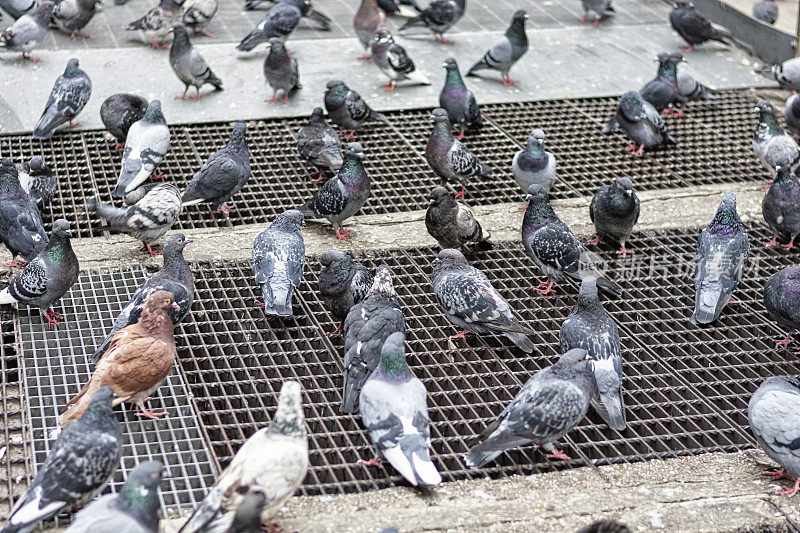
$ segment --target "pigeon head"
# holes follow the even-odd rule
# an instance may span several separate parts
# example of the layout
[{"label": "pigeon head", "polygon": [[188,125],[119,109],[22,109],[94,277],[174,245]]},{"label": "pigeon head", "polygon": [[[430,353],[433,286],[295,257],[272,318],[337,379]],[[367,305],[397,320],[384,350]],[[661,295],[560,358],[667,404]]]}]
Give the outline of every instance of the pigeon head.
[{"label": "pigeon head", "polygon": [[238,121],[235,125],[231,133],[230,139],[230,143],[235,144],[239,144],[246,140],[247,124],[243,121]]},{"label": "pigeon head", "polygon": [[280,38],[276,37],[269,38],[270,49],[270,53],[283,54],[287,54],[286,49],[284,43]]},{"label": "pigeon head", "polygon": [[693,8],[694,4],[688,1],[684,0],[677,0],[673,3],[673,7],[677,9],[680,8],[686,9],[687,8]]},{"label": "pigeon head", "polygon": [[245,532],[246,531],[260,531],[261,525],[261,520],[260,515],[266,503],[266,496],[262,490],[254,488],[243,498],[236,510],[231,527],[229,531]]},{"label": "pigeon head", "polygon": [[767,100],[761,99],[758,100],[754,109],[757,112],[763,117],[766,115],[770,115],[774,116],[774,108]]},{"label": "pigeon head", "polygon": [[708,230],[715,235],[725,237],[731,237],[744,231],[744,226],[737,212],[736,199],[734,192],[727,192],[724,196],[718,208],[714,218],[709,225]]},{"label": "pigeon head", "polygon": [[644,104],[641,95],[636,91],[629,91],[621,96],[618,106],[620,111],[626,119],[632,122],[636,122],[648,118],[644,111]]},{"label": "pigeon head", "polygon": [[448,200],[454,200],[453,194],[443,187],[437,185],[431,192],[429,196],[429,206],[436,206],[440,205]]},{"label": "pigeon head", "polygon": [[143,120],[153,123],[166,123],[161,108],[161,104],[159,100],[153,100],[148,104]]},{"label": "pigeon head", "polygon": [[296,381],[286,381],[282,386],[275,415],[269,426],[269,433],[275,434],[275,433],[293,437],[303,437],[305,434],[305,426],[302,406],[301,389],[300,383]]},{"label": "pigeon head", "polygon": [[326,83],[326,90],[336,93],[348,90],[348,88],[344,82],[340,80],[332,80]]},{"label": "pigeon head", "polygon": [[588,353],[585,349],[579,348],[573,348],[562,355],[557,364],[560,366],[568,368],[576,372],[582,372],[588,369],[589,362]]},{"label": "pigeon head", "polygon": [[633,193],[633,184],[631,180],[627,177],[623,177],[616,180],[614,184],[614,188],[626,195],[630,197]]},{"label": "pigeon head", "polygon": [[449,119],[447,113],[444,109],[440,108],[435,108],[431,113],[429,117],[430,120],[435,123],[449,122]]},{"label": "pigeon head", "polygon": [[434,277],[436,277],[436,272],[455,267],[468,266],[468,262],[464,256],[459,250],[453,249],[442,249],[432,263],[434,270]]},{"label": "pigeon head", "polygon": [[358,159],[363,159],[363,153],[362,144],[355,142],[348,144],[344,152],[345,157],[357,158]]},{"label": "pigeon head", "polygon": [[599,303],[598,288],[597,290],[596,278],[589,276],[582,280],[577,301],[577,305],[586,308],[591,308],[596,307]]},{"label": "pigeon head", "polygon": [[29,167],[32,172],[37,172],[41,171],[44,167],[44,162],[42,157],[37,155],[31,158],[29,162]]},{"label": "pigeon head", "polygon": [[300,226],[305,226],[304,216],[299,210],[291,209],[279,214],[271,226],[292,230],[299,230]]},{"label": "pigeon head", "polygon": [[347,253],[337,250],[329,250],[320,255],[320,262],[322,266],[327,268],[336,263],[349,260],[352,261],[352,260]]},{"label": "pigeon head", "polygon": [[19,181],[19,175],[16,167],[10,159],[4,158],[0,158],[0,198],[6,199],[24,197],[24,192]]},{"label": "pigeon head", "polygon": [[17,173],[16,167],[11,159],[5,158],[0,158],[0,175],[4,175],[8,172],[12,172]]},{"label": "pigeon head", "polygon": [[172,24],[170,32],[173,32],[176,37],[180,35],[181,36],[186,36],[188,39],[188,33],[185,25],[180,22]]},{"label": "pigeon head", "polygon": [[792,170],[791,165],[787,164],[788,165],[776,165],[775,170],[775,176],[776,174],[775,183],[791,181],[794,177],[795,179],[794,173]]},{"label": "pigeon head", "polygon": [[163,479],[167,477],[166,470],[163,464],[157,461],[146,461],[138,465],[130,472],[124,485],[120,491],[118,500],[120,507],[133,514],[153,531],[157,531],[159,520],[158,511],[159,507],[158,490]]},{"label": "pigeon head", "polygon": [[393,42],[393,37],[389,30],[385,27],[381,27],[376,30],[374,37],[374,41],[381,43],[388,43]]},{"label": "pigeon head", "polygon": [[531,184],[528,189],[528,194],[525,199],[530,203],[537,204],[545,202],[549,204],[548,194],[544,187],[538,184]]},{"label": "pigeon head", "polygon": [[165,262],[174,257],[183,257],[183,251],[186,245],[194,241],[190,239],[186,238],[184,234],[180,233],[174,233],[167,238],[164,245],[163,251]]},{"label": "pigeon head", "polygon": [[531,151],[538,152],[542,152],[544,145],[545,135],[543,131],[539,129],[534,129],[530,134],[527,143],[526,148]]},{"label": "pigeon head", "polygon": [[453,70],[458,70],[458,66],[456,61],[453,57],[449,57],[444,60],[442,67],[443,68],[447,69],[448,71]]},{"label": "pigeon head", "polygon": [[677,65],[684,61],[682,54],[668,53],[662,53],[656,58],[659,63],[659,67],[658,72],[661,77],[665,76],[671,78],[677,75]]},{"label": "pigeon head", "polygon": [[64,72],[64,77],[69,78],[73,77],[79,74],[80,72],[78,59],[72,57],[68,62]]},{"label": "pigeon head", "polygon": [[70,225],[68,221],[64,219],[58,219],[53,223],[52,230],[52,236],[60,238],[68,238],[72,237],[70,230]]},{"label": "pigeon head", "polygon": [[512,21],[519,21],[523,22],[529,18],[528,13],[524,10],[518,10],[513,14]]},{"label": "pigeon head", "polygon": [[164,290],[159,290],[152,293],[148,299],[145,308],[145,313],[148,309],[153,313],[163,312],[165,314],[171,309],[179,310],[180,306],[175,301],[173,294]]},{"label": "pigeon head", "polygon": [[90,401],[89,405],[84,414],[83,417],[94,418],[114,417],[112,409],[112,403],[117,396],[114,391],[110,386],[102,386],[95,392]]},{"label": "pigeon head", "polygon": [[51,17],[52,10],[54,6],[53,2],[48,1],[40,4],[36,11],[36,18],[41,21],[49,20]]},{"label": "pigeon head", "polygon": [[316,107],[312,112],[309,118],[309,124],[320,124],[324,123],[324,110],[320,107]]},{"label": "pigeon head", "polygon": [[393,284],[393,275],[391,269],[385,265],[380,265],[377,269],[373,279],[373,283],[366,297],[368,298],[380,295],[391,297],[395,297],[396,293]]},{"label": "pigeon head", "polygon": [[527,46],[527,37],[525,34],[525,23],[528,18],[528,13],[524,10],[519,10],[514,13],[509,27],[505,33],[506,37],[514,44],[518,46]]},{"label": "pigeon head", "polygon": [[380,366],[381,373],[387,377],[396,378],[402,378],[411,374],[406,362],[404,345],[405,335],[401,332],[393,332],[386,340],[381,349]]}]

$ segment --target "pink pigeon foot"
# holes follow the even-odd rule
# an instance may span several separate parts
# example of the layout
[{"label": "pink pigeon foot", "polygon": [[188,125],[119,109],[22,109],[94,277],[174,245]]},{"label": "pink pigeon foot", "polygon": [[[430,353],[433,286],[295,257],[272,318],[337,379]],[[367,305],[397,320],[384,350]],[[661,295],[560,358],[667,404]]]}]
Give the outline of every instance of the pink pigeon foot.
[{"label": "pink pigeon foot", "polygon": [[604,244],[604,242],[599,234],[596,237],[587,241],[586,244],[596,244],[594,245]]},{"label": "pink pigeon foot", "polygon": [[60,321],[63,317],[62,315],[56,312],[50,307],[46,312],[45,317],[47,321],[48,329],[51,329],[51,326],[54,325],[56,329],[59,329],[59,325]]},{"label": "pink pigeon foot", "polygon": [[793,335],[789,334],[783,339],[774,340],[775,344],[775,349],[778,349],[780,347],[787,347],[791,344],[792,340],[792,336]]},{"label": "pink pigeon foot", "polygon": [[466,330],[458,333],[454,335],[449,336],[449,339],[453,340],[458,339],[466,339],[466,336],[470,334],[474,334],[474,332]]},{"label": "pink pigeon foot", "polygon": [[373,458],[367,461],[368,460],[359,459],[358,464],[365,466],[379,466],[383,463],[383,459],[379,457],[373,457]]},{"label": "pink pigeon foot", "polygon": [[136,416],[144,417],[150,419],[156,419],[160,417],[165,416],[168,414],[166,411],[157,412],[147,408],[145,405],[147,403],[152,399],[148,397],[144,400],[140,406],[140,411],[136,413]]},{"label": "pink pigeon foot", "polygon": [[773,236],[772,240],[766,242],[763,244],[767,247],[771,247],[777,245],[777,236]]},{"label": "pink pigeon foot", "polygon": [[139,250],[145,252],[148,254],[152,256],[161,255],[163,255],[163,252],[159,252],[153,249],[150,244],[144,243],[143,242],[143,246]]},{"label": "pink pigeon foot", "polygon": [[634,255],[634,251],[625,247],[624,243],[616,253],[618,254],[625,255],[629,253]]},{"label": "pink pigeon foot", "polygon": [[554,448],[552,453],[547,454],[546,458],[551,459],[557,459],[567,461],[571,460],[571,459],[567,454],[560,450]]},{"label": "pink pigeon foot", "polygon": [[355,234],[355,232],[354,231],[346,230],[345,228],[341,227],[336,231],[336,237],[341,241],[348,241],[350,240],[350,236]]},{"label": "pink pigeon foot", "polygon": [[788,497],[793,497],[797,492],[800,487],[800,478],[796,478],[792,487],[783,487],[782,490],[777,492],[776,495],[785,495]]},{"label": "pink pigeon foot", "polygon": [[555,292],[553,288],[553,283],[549,278],[547,282],[540,282],[539,286],[532,289],[538,292],[543,295],[546,295]]},{"label": "pink pigeon foot", "polygon": [[231,211],[234,206],[234,204],[229,205],[225,204],[218,207],[218,211],[220,211],[226,215],[224,216],[229,216],[230,211]]}]

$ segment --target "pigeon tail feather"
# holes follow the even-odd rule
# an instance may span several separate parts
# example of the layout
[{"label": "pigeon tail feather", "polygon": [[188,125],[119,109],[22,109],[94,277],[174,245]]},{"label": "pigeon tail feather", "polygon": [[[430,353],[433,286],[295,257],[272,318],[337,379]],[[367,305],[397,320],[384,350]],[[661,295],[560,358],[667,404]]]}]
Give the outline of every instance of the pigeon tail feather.
[{"label": "pigeon tail feather", "polygon": [[479,451],[474,448],[464,455],[464,460],[468,467],[473,468],[479,468],[492,461],[502,453],[501,451]]},{"label": "pigeon tail feather", "polygon": [[610,428],[619,431],[627,428],[624,410],[620,396],[615,392],[610,394],[601,394],[599,401],[593,400],[592,404],[597,412]]},{"label": "pigeon tail feather", "polygon": [[119,208],[112,205],[98,202],[97,198],[93,197],[87,200],[87,211],[91,213],[96,213],[107,221],[109,227],[118,231],[125,231],[130,229],[126,224],[128,217],[128,210],[124,208]]},{"label": "pigeon tail feather", "polygon": [[470,68],[466,75],[467,76],[473,76],[477,71],[486,69],[491,68],[489,64],[483,58]]},{"label": "pigeon tail feather", "polygon": [[262,32],[258,28],[244,38],[236,47],[237,50],[246,52],[250,51],[263,42]]},{"label": "pigeon tail feather", "polygon": [[264,309],[267,314],[282,316],[292,316],[292,296],[294,288],[289,280],[276,280],[269,283],[265,283],[262,287],[262,295],[264,299],[265,307]]},{"label": "pigeon tail feather", "polygon": [[424,15],[420,14],[412,18],[407,21],[400,27],[398,31],[402,32],[408,29],[418,27],[427,27],[428,25],[426,19]]},{"label": "pigeon tail feather", "polygon": [[4,288],[0,293],[0,305],[7,304],[14,304],[18,302],[10,293],[8,288]]},{"label": "pigeon tail feather", "polygon": [[208,531],[219,521],[219,515],[224,497],[223,491],[218,487],[214,486],[206,496],[184,525],[179,529],[178,533],[196,533]]},{"label": "pigeon tail feather", "polygon": [[605,277],[598,277],[597,280],[597,286],[605,292],[610,295],[616,298],[621,297],[621,289],[618,284],[609,279]]},{"label": "pigeon tail feather", "polygon": [[531,340],[525,334],[512,332],[506,332],[505,336],[509,339],[519,348],[526,353],[531,353],[534,351],[535,347]]}]

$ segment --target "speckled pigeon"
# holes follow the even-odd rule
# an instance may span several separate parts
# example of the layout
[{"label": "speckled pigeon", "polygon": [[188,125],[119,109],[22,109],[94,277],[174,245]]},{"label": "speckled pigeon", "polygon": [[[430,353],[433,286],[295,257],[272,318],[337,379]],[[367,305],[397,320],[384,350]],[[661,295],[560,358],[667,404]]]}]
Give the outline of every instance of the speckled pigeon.
[{"label": "speckled pigeon", "polygon": [[718,98],[717,92],[700,83],[690,74],[682,70],[677,74],[678,90],[680,95],[687,101],[696,101],[709,100]]},{"label": "speckled pigeon", "polygon": [[376,112],[369,107],[359,94],[352,90],[343,82],[339,80],[331,80],[326,85],[326,91],[324,95],[324,105],[331,121],[339,127],[342,133],[349,132],[349,138],[353,137],[355,130],[360,129],[364,123],[378,121],[389,122],[382,114]]},{"label": "speckled pigeon", "polygon": [[180,21],[183,14],[183,7],[175,0],[160,0],[159,4],[151,8],[144,16],[129,24],[126,29],[128,31],[142,31],[147,39],[150,39],[153,48],[161,48],[165,49],[169,47],[166,42],[172,29],[172,25]]},{"label": "speckled pigeon", "polygon": [[391,269],[382,264],[376,271],[372,286],[364,299],[350,310],[344,322],[345,345],[344,352],[344,379],[342,401],[339,409],[340,413],[354,413],[358,410],[359,397],[363,384],[378,365],[380,360],[381,348],[392,333],[398,332],[405,333],[405,322],[398,298],[393,286]]},{"label": "speckled pigeon", "polygon": [[781,269],[770,277],[765,284],[763,299],[765,307],[770,317],[777,322],[779,326],[789,331],[788,335],[783,339],[776,342],[776,346],[788,346],[792,340],[792,333],[800,329],[800,266],[796,265]]},{"label": "speckled pigeon", "polygon": [[754,4],[752,8],[752,13],[755,18],[763,21],[769,24],[773,24],[777,21],[779,13],[778,6],[775,0],[762,0]]},{"label": "speckled pigeon", "polygon": [[259,45],[268,42],[271,37],[278,37],[284,40],[291,34],[300,22],[301,17],[309,13],[312,7],[310,0],[282,0],[271,8],[253,31],[249,34],[236,46],[236,50],[247,52],[252,50]]},{"label": "speckled pigeon", "polygon": [[267,315],[292,316],[292,301],[294,292],[301,282],[305,263],[305,245],[299,228],[305,224],[303,214],[297,210],[288,210],[277,216],[269,228],[259,233],[254,242],[252,254],[253,268],[256,283],[260,286],[264,300],[264,310]]},{"label": "speckled pigeon", "polygon": [[94,395],[84,415],[62,430],[56,442],[51,445],[49,454],[39,469],[25,495],[16,500],[6,524],[0,533],[30,533],[38,523],[56,515],[84,505],[104,489],[119,465],[123,440],[118,422],[112,409],[113,391],[110,387],[101,387]]},{"label": "speckled pigeon", "polygon": [[54,26],[67,33],[74,39],[78,37],[85,38],[89,38],[91,36],[81,31],[91,20],[94,16],[96,11],[97,0],[59,0],[54,6],[52,10],[52,20]]},{"label": "speckled pigeon", "polygon": [[588,411],[590,399],[596,395],[596,388],[586,350],[577,348],[564,353],[556,363],[539,371],[528,380],[513,400],[500,414],[497,421],[488,426],[481,435],[485,440],[472,448],[464,457],[468,468],[479,468],[493,460],[505,450],[531,444],[542,447],[549,452],[547,458],[567,460],[571,459],[565,453],[555,448],[555,442],[576,427]]},{"label": "speckled pigeon", "polygon": [[118,141],[116,148],[120,150],[124,148],[124,144],[129,130],[134,123],[143,118],[148,106],[148,101],[140,96],[124,93],[117,93],[107,98],[101,106],[100,111],[101,119],[106,128]]},{"label": "speckled pigeon", "polygon": [[784,117],[787,126],[795,136],[800,135],[800,95],[794,93],[787,98],[784,110]]},{"label": "speckled pigeon", "polygon": [[779,237],[783,240],[788,240],[788,244],[782,246],[790,250],[794,248],[794,240],[800,232],[800,183],[792,170],[788,167],[780,167],[776,169],[777,177],[764,196],[762,203],[762,212],[765,220],[773,233],[773,239],[766,243],[766,247],[776,245]]},{"label": "speckled pigeon", "polygon": [[263,67],[264,74],[267,82],[273,90],[273,97],[266,102],[275,103],[278,99],[280,94],[283,98],[283,102],[288,102],[291,94],[302,88],[299,79],[299,72],[297,59],[289,55],[282,41],[276,37],[269,39],[270,45],[269,52],[264,62]]},{"label": "speckled pigeon", "polygon": [[31,261],[48,243],[48,237],[43,227],[40,212],[35,203],[24,190],[20,184],[16,167],[10,159],[0,158],[0,238],[13,256],[12,262],[4,266],[17,266],[17,256],[21,255],[26,261]]},{"label": "speckled pigeon", "polygon": [[383,85],[385,92],[395,91],[396,82],[408,80],[420,85],[430,85],[430,82],[423,72],[417,69],[413,61],[403,47],[397,44],[388,29],[380,28],[376,33],[371,45],[372,56],[375,66],[388,77],[390,81]]},{"label": "speckled pigeon", "polygon": [[371,45],[374,36],[379,28],[385,28],[386,22],[386,18],[384,12],[379,9],[376,0],[361,0],[359,7],[354,16],[353,23],[356,36],[366,53],[357,59],[367,61],[372,59],[371,54]]},{"label": "speckled pigeon", "polygon": [[86,73],[79,68],[78,59],[72,58],[68,62],[64,73],[58,77],[51,92],[42,114],[32,133],[33,137],[39,139],[49,139],[60,126],[69,122],[69,127],[76,126],[72,121],[83,109],[90,97],[92,90],[92,83]]},{"label": "speckled pigeon", "polygon": [[741,280],[746,266],[750,248],[749,239],[736,209],[736,198],[734,193],[728,191],[721,202],[715,216],[706,229],[702,231],[698,239],[695,284],[696,292],[695,309],[691,319],[694,324],[707,324],[715,321],[729,301],[733,292]]},{"label": "speckled pigeon", "polygon": [[594,223],[597,234],[596,238],[588,242],[599,244],[603,242],[603,238],[607,237],[620,244],[619,253],[624,255],[631,252],[625,246],[638,219],[640,211],[640,203],[633,188],[633,184],[629,178],[619,178],[612,184],[603,185],[594,195],[589,208],[590,219]]},{"label": "speckled pigeon", "polygon": [[669,18],[670,24],[675,31],[687,42],[687,46],[682,47],[682,51],[686,52],[692,50],[695,46],[710,40],[716,41],[726,45],[730,45],[726,39],[730,35],[713,27],[709,19],[697,11],[692,2],[684,0],[676,0],[673,4],[673,9],[670,13]]},{"label": "speckled pigeon", "polygon": [[483,121],[480,110],[473,93],[466,86],[462,78],[456,61],[452,58],[446,58],[442,67],[446,69],[445,82],[439,96],[439,106],[446,111],[452,126],[458,129],[460,133],[456,138],[460,140],[466,138],[465,131],[473,128],[478,129],[483,125]]},{"label": "speckled pigeon", "polygon": [[[657,57],[659,64],[656,77],[644,85],[639,91],[642,98],[653,106],[658,112],[671,113],[670,105],[684,104],[685,100],[680,93],[678,85],[677,70],[678,64],[684,61],[682,54],[661,52]],[[681,117],[682,109],[674,114]]]},{"label": "speckled pigeon", "polygon": [[[600,25],[600,20],[608,17],[615,13],[615,9],[613,5],[612,6],[613,0],[581,0],[581,5],[584,11],[583,22],[588,22],[591,20],[592,25],[596,27]],[[590,14],[593,16],[590,18]]]},{"label": "speckled pigeon", "polygon": [[756,69],[756,71],[768,78],[776,81],[782,89],[796,92],[800,90],[800,58],[791,58],[778,64],[770,66],[766,66]]},{"label": "speckled pigeon", "polygon": [[219,0],[184,0],[182,4],[183,9],[182,22],[187,28],[192,30],[194,34],[202,34],[212,38],[216,36],[208,32],[206,28],[218,10],[219,4]]},{"label": "speckled pigeon", "polygon": [[306,125],[299,130],[297,136],[297,149],[302,158],[309,161],[319,169],[319,173],[315,181],[323,179],[323,170],[338,171],[343,163],[341,143],[335,130],[327,124],[322,107],[317,107],[313,111]]},{"label": "speckled pigeon", "polygon": [[453,44],[452,41],[445,40],[443,34],[451,28],[463,17],[466,7],[466,0],[432,0],[429,6],[423,10],[419,15],[409,20],[398,30],[402,32],[412,28],[424,27],[429,29],[440,43],[445,44]]},{"label": "speckled pigeon", "polygon": [[617,126],[634,142],[626,148],[638,155],[642,154],[646,149],[668,144],[677,144],[668,132],[666,126],[662,120],[658,111],[636,91],[627,91],[619,100],[615,114],[603,129],[603,133],[609,133],[615,130]]},{"label": "speckled pigeon", "polygon": [[545,295],[553,291],[553,282],[562,282],[568,277],[577,280],[582,280],[588,277],[597,278],[598,287],[615,297],[620,297],[620,289],[618,285],[604,276],[596,267],[581,244],[567,226],[555,213],[550,204],[547,192],[539,185],[530,185],[527,198],[528,204],[522,223],[522,240],[526,253],[548,278],[548,282],[543,282],[531,289]]},{"label": "speckled pigeon", "polygon": [[326,307],[337,320],[344,321],[350,309],[364,299],[371,288],[373,283],[373,275],[367,268],[355,261],[347,253],[337,250],[328,250],[321,255],[320,260],[322,267],[318,277],[319,283],[319,294]]},{"label": "speckled pigeon", "polygon": [[45,164],[41,156],[34,156],[29,161],[17,165],[18,174],[21,186],[29,195],[32,200],[36,203],[37,207],[41,210],[48,206],[58,190],[58,181],[56,176],[52,169]]},{"label": "speckled pigeon", "polygon": [[169,62],[176,75],[185,86],[185,90],[177,99],[187,99],[186,95],[190,86],[194,86],[196,90],[196,95],[190,99],[197,100],[201,99],[200,88],[206,84],[211,84],[217,92],[223,90],[222,82],[211,70],[204,58],[191,44],[186,27],[181,23],[177,23],[172,26],[174,37],[169,54]]},{"label": "speckled pigeon", "polygon": [[525,147],[516,154],[512,161],[512,168],[515,180],[525,194],[531,185],[536,184],[542,186],[548,194],[557,179],[556,169],[557,163],[554,155],[544,149],[545,133],[539,129],[534,129],[531,133]]},{"label": "speckled pigeon", "polygon": [[436,187],[431,191],[430,196],[429,206],[426,212],[425,222],[427,231],[438,243],[441,248],[464,249],[468,247],[476,247],[484,250],[492,248],[492,244],[489,240],[490,234],[484,231],[468,206],[455,200],[453,193],[442,187]]},{"label": "speckled pigeon", "polygon": [[35,12],[39,5],[38,0],[0,0],[0,8],[11,16],[15,20],[20,18],[26,14]]},{"label": "speckled pigeon", "polygon": [[775,168],[779,166],[788,166],[795,170],[800,166],[800,149],[792,136],[784,132],[777,120],[773,107],[767,100],[758,100],[755,110],[759,113],[759,120],[754,131],[752,146],[756,155],[765,167],[774,175]]},{"label": "speckled pigeon", "polygon": [[159,100],[153,100],[148,105],[146,112],[142,119],[134,123],[129,129],[122,156],[121,168],[116,188],[111,193],[113,198],[121,198],[131,192],[148,179],[168,151],[170,142],[170,132],[161,110],[161,104]]},{"label": "speckled pigeon", "polygon": [[0,47],[6,50],[22,52],[22,58],[36,62],[41,61],[28,55],[31,50],[45,39],[51,19],[52,2],[45,1],[31,12],[25,13],[3,32],[0,35]]},{"label": "speckled pigeon", "polygon": [[518,10],[514,14],[510,25],[502,38],[496,42],[492,46],[474,66],[467,72],[466,76],[474,76],[476,72],[485,69],[492,69],[500,71],[502,75],[502,85],[507,86],[514,86],[518,81],[511,79],[509,73],[510,68],[528,51],[529,44],[525,28],[525,21],[529,18],[525,10]]},{"label": "speckled pigeon", "polygon": [[582,282],[576,305],[562,325],[559,335],[560,348],[564,353],[574,348],[581,348],[587,351],[597,387],[597,396],[592,397],[592,405],[610,428],[621,431],[626,428],[624,401],[622,393],[623,363],[618,327],[613,318],[607,313],[599,299],[596,282],[593,278],[586,278]]}]

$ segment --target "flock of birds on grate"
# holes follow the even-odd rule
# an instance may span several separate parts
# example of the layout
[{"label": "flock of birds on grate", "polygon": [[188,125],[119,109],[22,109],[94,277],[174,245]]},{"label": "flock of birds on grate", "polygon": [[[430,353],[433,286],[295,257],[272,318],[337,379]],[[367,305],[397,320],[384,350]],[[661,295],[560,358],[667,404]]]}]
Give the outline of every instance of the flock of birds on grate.
[{"label": "flock of birds on grate", "polygon": [[[612,430],[626,429],[622,353],[617,326],[602,304],[598,291],[619,298],[620,287],[596,268],[584,247],[550,207],[548,192],[556,180],[556,158],[544,148],[545,133],[536,128],[510,164],[527,201],[521,232],[525,252],[549,279],[532,289],[546,295],[567,278],[581,281],[577,304],[560,329],[561,359],[533,376],[463,458],[468,467],[480,468],[508,449],[528,444],[543,448],[551,459],[570,459],[554,443],[579,424],[591,405]],[[125,401],[138,405],[140,417],[156,418],[168,414],[150,409],[147,402],[172,369],[176,354],[173,326],[188,314],[194,299],[194,282],[182,250],[191,240],[176,232],[163,245],[163,267],[139,287],[92,358],[95,368],[89,380],[65,408],[57,422],[64,428],[25,496],[17,501],[1,533],[29,532],[42,520],[90,502],[105,486],[119,464],[123,438],[112,407]],[[372,272],[341,251],[322,253],[318,289],[345,338],[342,413],[360,413],[377,455],[367,466],[387,461],[413,486],[432,486],[442,481],[429,452],[430,434],[425,385],[411,373],[405,359],[405,321],[387,265]],[[480,161],[461,140],[481,126],[481,112],[454,59],[447,58],[444,85],[424,155],[443,185],[433,189],[424,222],[442,249],[433,262],[433,290],[447,319],[465,334],[501,334],[526,354],[533,352],[532,333],[486,277],[466,260],[493,245],[467,205],[458,201],[473,176],[491,177],[492,169]],[[328,218],[340,240],[351,237],[341,224],[360,210],[370,195],[371,179],[363,165],[364,152],[357,141],[342,147],[339,135],[351,137],[368,122],[387,121],[342,81],[329,81],[323,102],[333,130],[319,106],[297,134],[297,150],[328,179],[305,204],[280,214],[253,243],[253,271],[267,315],[291,316],[293,295],[303,276],[306,251],[300,229],[306,218]],[[87,198],[87,209],[103,218],[111,231],[128,233],[143,243],[146,251],[174,225],[184,206],[209,201],[227,214],[229,201],[251,178],[246,122],[236,123],[227,145],[207,159],[183,192],[169,182],[146,183],[168,151],[171,133],[158,102],[127,94],[114,94],[101,105],[102,120],[123,150],[118,183],[111,196],[124,199],[125,208]],[[267,523],[303,481],[309,462],[300,384],[286,381],[272,423],[248,438],[181,532],[254,532]],[[0,237],[22,270],[0,294],[0,303],[41,308],[50,328],[62,317],[51,308],[79,278],[67,220],[56,220],[48,237],[40,213],[57,191],[58,178],[39,155],[21,164],[0,158]],[[678,70],[682,54],[662,53],[656,77],[638,90],[625,93],[603,131],[621,131],[633,141],[632,153],[675,144],[660,114],[682,115],[685,101],[717,98],[714,92]],[[695,323],[710,324],[718,318],[742,277],[751,247],[732,193],[727,193],[697,243]],[[387,29],[384,15],[419,10],[401,29],[427,27],[438,39],[464,15],[465,0],[435,0],[424,10],[412,0],[363,0],[354,20],[355,31],[369,58],[388,76],[387,91],[401,81],[429,83]],[[774,177],[763,199],[763,216],[776,237],[790,250],[800,230],[800,184],[795,174],[800,152],[793,136],[782,129],[770,104],[761,100],[752,148]],[[783,467],[767,475],[795,479],[781,494],[794,495],[800,485],[800,382],[788,376],[767,379],[749,401],[749,424],[762,448]],[[201,34],[217,9],[217,0],[164,0],[128,28],[143,30],[155,47],[172,33],[170,64],[186,86],[223,85],[190,43],[187,28]],[[138,464],[119,493],[97,499],[75,517],[68,532],[156,532],[159,526],[157,490],[166,470],[158,461]],[[330,21],[306,0],[280,0],[237,48],[246,51],[266,41],[271,45],[264,67],[267,83],[285,100],[299,85],[297,63],[282,43],[304,16],[325,25]],[[94,16],[96,0],[62,0],[58,3],[0,0],[0,6],[17,20],[0,37],[4,47],[26,53],[45,37],[49,24],[77,36]],[[589,207],[599,241],[618,242],[620,254],[632,253],[626,246],[641,207],[629,178],[600,186]],[[90,97],[92,83],[73,58],[55,84],[33,136],[45,140],[78,115]],[[790,334],[777,344],[789,346],[792,332],[800,328],[800,265],[775,272],[764,285],[764,303],[770,316]],[[468,71],[500,70],[503,85],[514,85],[508,70],[527,52],[526,13],[520,9],[503,37]],[[689,3],[678,1],[669,22],[691,47],[709,40],[729,40]],[[786,89],[800,90],[800,58],[762,70]],[[581,0],[594,25],[614,12],[610,0]],[[785,119],[790,128],[800,131],[800,100],[795,93],[786,102]],[[608,531],[627,531],[622,525],[604,524]],[[246,0],[248,10],[264,0]]]}]

